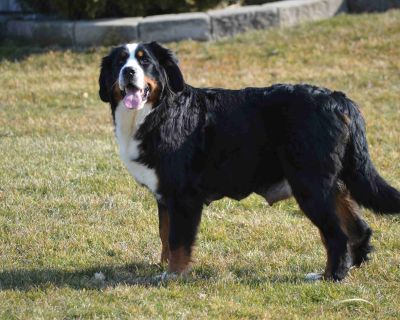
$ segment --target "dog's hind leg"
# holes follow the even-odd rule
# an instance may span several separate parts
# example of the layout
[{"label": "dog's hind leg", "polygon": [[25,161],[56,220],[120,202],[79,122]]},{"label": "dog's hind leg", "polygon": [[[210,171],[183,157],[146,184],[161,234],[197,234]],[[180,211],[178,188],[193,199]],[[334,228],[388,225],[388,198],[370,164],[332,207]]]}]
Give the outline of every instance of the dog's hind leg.
[{"label": "dog's hind leg", "polygon": [[348,237],[342,229],[340,224],[340,220],[337,214],[335,201],[336,193],[336,184],[335,175],[327,172],[320,174],[316,171],[306,167],[301,170],[293,165],[284,157],[282,157],[286,177],[291,187],[294,196],[300,207],[307,216],[318,228],[322,236],[327,252],[327,262],[323,278],[336,281],[342,280],[347,274],[351,264],[351,260],[348,248]]},{"label": "dog's hind leg", "polygon": [[341,228],[346,234],[349,240],[349,244],[352,260],[352,266],[356,266],[358,267],[364,262],[368,261],[369,259],[368,255],[373,249],[370,243],[372,232],[372,230],[367,223],[359,216],[360,209],[356,202],[351,197],[349,192],[343,184],[339,182],[336,197],[336,209],[340,222]]},{"label": "dog's hind leg", "polygon": [[324,194],[320,192],[315,192],[311,197],[295,196],[301,208],[310,219],[319,229],[321,234],[322,234],[327,251],[327,262],[324,275],[325,279],[338,281],[343,279],[347,274],[350,267],[350,258],[347,246],[348,239],[346,235],[341,229],[338,217],[336,215],[333,198],[329,195]]},{"label": "dog's hind leg", "polygon": [[322,185],[320,190],[313,190],[311,194],[304,196],[304,194],[294,191],[294,195],[301,208],[307,216],[318,228],[323,237],[325,246],[327,250],[327,262],[324,275],[325,279],[338,281],[343,279],[347,274],[350,267],[350,258],[347,246],[348,238],[341,228],[339,219],[336,214],[334,197],[329,190],[325,190]]}]

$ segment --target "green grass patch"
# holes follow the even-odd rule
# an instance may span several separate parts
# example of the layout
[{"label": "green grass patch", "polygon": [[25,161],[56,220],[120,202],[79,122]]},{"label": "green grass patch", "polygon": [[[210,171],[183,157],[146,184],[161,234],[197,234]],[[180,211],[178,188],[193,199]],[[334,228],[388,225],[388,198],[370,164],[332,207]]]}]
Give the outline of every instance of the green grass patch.
[{"label": "green grass patch", "polygon": [[[395,319],[400,317],[400,218],[376,216],[365,210],[365,216],[375,231],[373,241],[376,250],[369,264],[352,271],[343,283],[308,283],[303,280],[305,273],[324,269],[325,255],[317,230],[302,214],[292,199],[269,208],[260,197],[252,196],[240,202],[224,199],[206,207],[195,253],[195,265],[189,278],[162,286],[154,284],[150,279],[164,270],[159,263],[160,248],[155,201],[145,189],[136,185],[123,166],[118,156],[109,107],[99,100],[97,83],[101,58],[110,49],[75,50],[45,49],[9,43],[0,47],[0,319],[153,318],[266,318],[270,319],[305,318]],[[254,32],[216,42],[202,43],[188,41],[169,45],[178,54],[186,80],[194,86],[218,86],[236,88],[247,86],[266,86],[278,82],[307,82],[343,91],[360,104],[366,120],[372,158],[382,175],[400,189],[399,125],[400,121],[400,11],[391,11],[387,13],[351,16],[346,15],[297,27]],[[96,280],[94,274],[104,273],[105,281]]]}]

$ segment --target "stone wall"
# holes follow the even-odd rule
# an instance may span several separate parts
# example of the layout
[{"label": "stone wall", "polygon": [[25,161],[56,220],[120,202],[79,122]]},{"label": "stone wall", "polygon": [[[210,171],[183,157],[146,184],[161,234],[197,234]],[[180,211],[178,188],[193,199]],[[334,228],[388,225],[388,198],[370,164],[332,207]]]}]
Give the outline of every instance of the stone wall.
[{"label": "stone wall", "polygon": [[[292,26],[304,22],[329,18],[341,12],[348,12],[348,5],[354,12],[367,11],[380,11],[395,7],[400,7],[400,0],[289,0],[264,4],[193,13],[169,14],[156,16],[82,21],[68,21],[36,19],[32,16],[22,16],[17,19],[11,15],[0,16],[0,37],[5,37],[13,39],[21,39],[43,45],[87,46],[112,45],[126,42],[141,41],[153,41],[168,42],[189,39],[200,41],[205,41],[233,35],[250,30]],[[0,0],[4,4],[10,0]]]},{"label": "stone wall", "polygon": [[89,21],[83,21],[35,20],[28,16],[3,22],[5,36],[9,38],[26,40],[43,45],[89,46],[106,45],[112,45],[124,42],[135,41],[153,41],[168,42],[189,39],[204,41],[229,36],[250,30],[290,26],[307,21],[325,19],[347,10],[346,0],[290,0],[228,9],[193,13],[171,14],[156,16],[114,19],[105,19]]}]

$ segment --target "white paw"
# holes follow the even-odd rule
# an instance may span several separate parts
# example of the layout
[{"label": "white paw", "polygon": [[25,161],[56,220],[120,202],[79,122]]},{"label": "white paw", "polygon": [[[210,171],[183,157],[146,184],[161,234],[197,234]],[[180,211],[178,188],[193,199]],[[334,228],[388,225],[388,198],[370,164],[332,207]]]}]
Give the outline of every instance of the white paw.
[{"label": "white paw", "polygon": [[307,275],[306,273],[305,280],[307,281],[311,281],[309,282],[315,281],[319,281],[323,279],[323,273],[308,273]]},{"label": "white paw", "polygon": [[171,273],[166,271],[159,275],[154,277],[154,280],[158,282],[167,282],[172,280],[172,281],[177,279],[181,276],[175,273]]}]

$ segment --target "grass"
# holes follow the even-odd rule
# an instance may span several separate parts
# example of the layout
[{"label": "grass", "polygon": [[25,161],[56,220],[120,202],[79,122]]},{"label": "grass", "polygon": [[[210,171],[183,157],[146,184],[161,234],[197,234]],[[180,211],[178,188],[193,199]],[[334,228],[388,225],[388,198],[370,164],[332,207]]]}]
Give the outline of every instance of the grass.
[{"label": "grass", "polygon": [[[269,207],[256,195],[239,202],[224,199],[205,208],[195,256],[196,262],[190,278],[162,286],[152,285],[150,279],[164,270],[159,264],[160,245],[157,233],[157,216],[155,202],[149,193],[130,178],[119,160],[108,106],[100,102],[97,93],[98,66],[101,58],[110,48],[77,51],[39,48],[8,43],[0,47],[0,319],[153,318],[253,318],[284,319],[313,318],[330,319],[355,318],[398,319],[400,315],[400,225],[398,217],[381,217],[365,211],[365,216],[375,231],[373,241],[376,250],[370,263],[352,272],[343,283],[305,283],[304,274],[324,269],[325,254],[316,229],[303,215],[292,199]],[[366,120],[372,157],[381,174],[396,187],[400,188],[399,110],[400,74],[400,10],[381,14],[342,16],[293,28],[253,32],[230,39],[207,43],[184,42],[168,45],[178,53],[187,82],[197,86],[221,86],[235,88],[246,86],[265,86],[277,82],[308,82],[344,91],[361,105]],[[105,281],[94,278],[96,272],[105,274]]]}]

